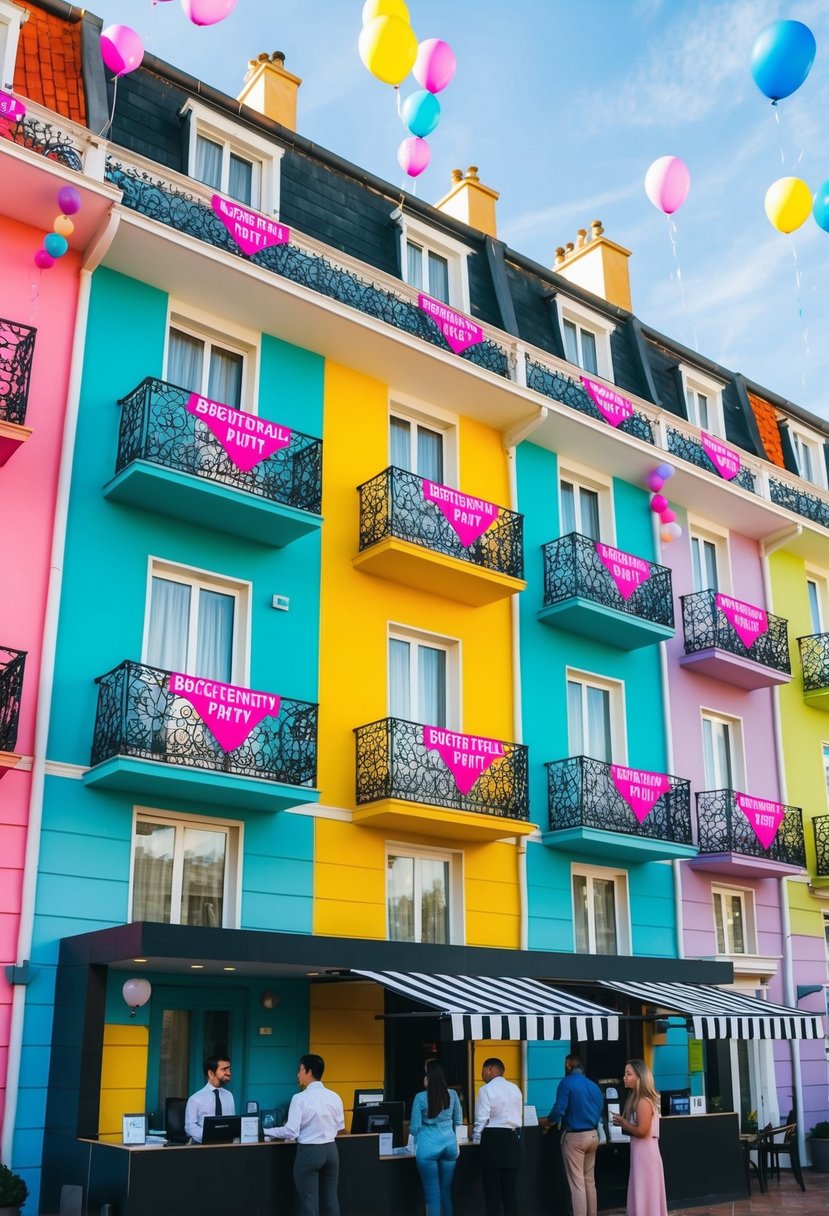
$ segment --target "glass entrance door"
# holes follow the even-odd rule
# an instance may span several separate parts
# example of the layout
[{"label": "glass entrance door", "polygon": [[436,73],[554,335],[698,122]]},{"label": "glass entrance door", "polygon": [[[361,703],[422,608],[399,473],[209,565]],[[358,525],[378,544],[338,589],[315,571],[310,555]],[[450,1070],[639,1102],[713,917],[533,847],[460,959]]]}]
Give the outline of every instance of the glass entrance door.
[{"label": "glass entrance door", "polygon": [[170,1097],[186,1098],[205,1084],[203,1065],[206,1056],[215,1055],[231,1059],[232,1079],[229,1087],[235,1098],[237,1112],[242,1106],[244,1088],[244,1035],[246,995],[243,991],[174,987],[155,984],[153,991],[153,1008],[150,1021],[149,1054],[147,1085],[147,1109],[155,1113],[155,1126],[163,1124],[165,1100]]}]

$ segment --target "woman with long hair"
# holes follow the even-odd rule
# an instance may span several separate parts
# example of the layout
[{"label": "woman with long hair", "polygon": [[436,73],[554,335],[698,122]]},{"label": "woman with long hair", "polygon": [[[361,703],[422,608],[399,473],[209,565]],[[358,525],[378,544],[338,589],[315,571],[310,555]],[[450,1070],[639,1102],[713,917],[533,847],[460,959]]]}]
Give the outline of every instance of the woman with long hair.
[{"label": "woman with long hair", "polygon": [[613,1114],[613,1122],[630,1136],[630,1169],[626,1211],[628,1216],[668,1216],[663,1165],[659,1149],[660,1097],[655,1088],[651,1071],[643,1060],[633,1059],[626,1063],[623,1080],[628,1093],[623,1114]]},{"label": "woman with long hair", "polygon": [[415,1140],[417,1165],[423,1187],[426,1206],[426,1216],[453,1216],[451,1189],[459,1151],[455,1130],[462,1118],[458,1093],[448,1088],[442,1067],[436,1060],[428,1060],[425,1065],[424,1088],[413,1100],[409,1131]]}]

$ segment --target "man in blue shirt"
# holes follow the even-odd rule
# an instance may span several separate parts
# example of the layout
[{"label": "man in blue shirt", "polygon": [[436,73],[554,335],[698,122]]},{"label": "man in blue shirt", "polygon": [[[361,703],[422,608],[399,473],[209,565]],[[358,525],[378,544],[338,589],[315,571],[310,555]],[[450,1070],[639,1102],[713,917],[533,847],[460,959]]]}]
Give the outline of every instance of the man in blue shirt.
[{"label": "man in blue shirt", "polygon": [[565,1060],[565,1076],[559,1084],[554,1104],[549,1116],[549,1123],[560,1125],[562,1157],[571,1193],[573,1216],[597,1216],[597,1195],[595,1181],[595,1162],[599,1139],[597,1129],[603,1113],[603,1096],[599,1087],[585,1076],[580,1057],[569,1054]]}]

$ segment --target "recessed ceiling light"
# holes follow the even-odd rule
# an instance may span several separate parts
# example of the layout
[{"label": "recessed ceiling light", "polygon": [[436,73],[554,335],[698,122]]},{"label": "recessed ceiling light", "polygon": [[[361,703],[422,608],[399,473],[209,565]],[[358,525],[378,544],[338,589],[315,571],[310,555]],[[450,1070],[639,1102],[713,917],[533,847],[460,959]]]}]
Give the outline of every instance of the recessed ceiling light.
[{"label": "recessed ceiling light", "polygon": [[310,971],[306,973],[307,978],[308,977],[314,977],[319,976],[320,973],[317,971]]},{"label": "recessed ceiling light", "polygon": [[226,972],[234,972],[236,971],[236,967],[234,966],[226,966],[222,968]]},{"label": "recessed ceiling light", "polygon": [[191,964],[189,969],[204,969],[204,965],[200,964]]},{"label": "recessed ceiling light", "polygon": [[133,959],[134,964],[135,963],[145,963],[149,960],[148,959],[143,957],[138,957]]}]

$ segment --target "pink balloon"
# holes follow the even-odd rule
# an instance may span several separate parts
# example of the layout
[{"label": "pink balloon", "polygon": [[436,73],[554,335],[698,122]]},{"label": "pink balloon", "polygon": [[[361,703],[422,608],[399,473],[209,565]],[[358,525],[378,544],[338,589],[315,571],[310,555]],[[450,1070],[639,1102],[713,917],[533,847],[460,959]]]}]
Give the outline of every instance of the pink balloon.
[{"label": "pink balloon", "polygon": [[238,0],[182,0],[182,7],[189,20],[197,26],[209,26],[217,23],[228,17],[235,7]]},{"label": "pink balloon", "polygon": [[425,139],[416,136],[412,136],[402,141],[398,149],[397,156],[398,162],[405,173],[411,177],[417,177],[428,167],[431,157],[431,148]]},{"label": "pink balloon", "polygon": [[668,501],[662,494],[655,494],[651,500],[650,506],[652,511],[657,514],[660,514],[668,508]]},{"label": "pink balloon", "polygon": [[54,264],[56,260],[43,248],[39,248],[34,256],[34,263],[39,269],[43,270],[51,268]]},{"label": "pink balloon", "polygon": [[417,56],[413,69],[413,75],[421,87],[434,94],[443,90],[453,79],[457,64],[456,57],[450,46],[444,41],[437,39],[427,39],[419,44]]},{"label": "pink balloon", "polygon": [[655,469],[648,473],[645,480],[648,488],[652,493],[658,493],[662,488],[664,484],[664,480]]},{"label": "pink balloon", "polygon": [[665,525],[676,522],[676,514],[671,508],[667,508],[660,513],[660,520],[661,524]]},{"label": "pink balloon", "polygon": [[651,164],[645,176],[645,191],[653,205],[668,215],[674,214],[684,202],[690,189],[690,173],[684,162],[678,157],[666,156],[658,159]]},{"label": "pink balloon", "polygon": [[103,30],[100,39],[101,54],[105,65],[118,77],[128,74],[140,66],[144,53],[144,47],[140,36],[130,27],[122,25],[112,25]]}]

